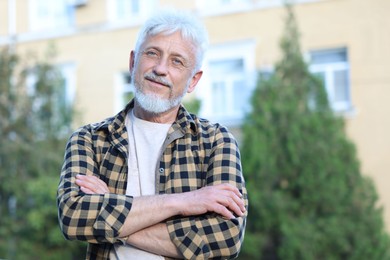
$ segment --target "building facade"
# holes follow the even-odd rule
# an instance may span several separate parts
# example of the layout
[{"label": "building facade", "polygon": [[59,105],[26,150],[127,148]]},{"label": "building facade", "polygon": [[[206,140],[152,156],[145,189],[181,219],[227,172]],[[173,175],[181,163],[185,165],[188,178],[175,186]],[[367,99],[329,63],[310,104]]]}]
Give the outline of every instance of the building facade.
[{"label": "building facade", "polygon": [[[239,136],[239,127],[249,106],[248,100],[255,85],[257,75],[272,73],[273,66],[280,57],[279,41],[284,27],[285,10],[281,0],[82,0],[0,0],[0,46],[13,45],[16,51],[22,54],[32,51],[42,54],[48,47],[48,43],[53,41],[57,50],[56,63],[66,77],[66,100],[74,103],[81,116],[77,124],[99,121],[117,112],[125,105],[132,90],[129,84],[128,64],[130,52],[134,46],[138,30],[146,18],[164,8],[183,9],[197,14],[204,22],[209,32],[210,44],[204,63],[204,74],[194,94],[202,103],[200,115],[225,124]],[[317,74],[324,80],[330,103],[334,111],[346,120],[346,130],[349,137],[356,145],[363,173],[373,179],[380,197],[380,202],[383,207],[387,229],[390,230],[390,190],[386,188],[390,181],[390,101],[390,0],[295,0],[295,12],[301,34],[301,47],[313,73]]]}]

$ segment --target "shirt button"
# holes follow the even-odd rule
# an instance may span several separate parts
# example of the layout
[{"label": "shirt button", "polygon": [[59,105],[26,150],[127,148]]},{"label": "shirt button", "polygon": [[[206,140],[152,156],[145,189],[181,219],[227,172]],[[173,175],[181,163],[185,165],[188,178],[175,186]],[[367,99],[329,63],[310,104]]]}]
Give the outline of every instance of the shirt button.
[{"label": "shirt button", "polygon": [[162,173],[164,172],[164,168],[159,168],[159,172]]}]

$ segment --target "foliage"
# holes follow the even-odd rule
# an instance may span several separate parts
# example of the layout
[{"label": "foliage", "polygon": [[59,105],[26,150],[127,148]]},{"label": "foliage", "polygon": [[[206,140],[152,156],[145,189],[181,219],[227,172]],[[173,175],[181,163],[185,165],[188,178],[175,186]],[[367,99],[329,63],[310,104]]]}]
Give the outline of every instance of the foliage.
[{"label": "foliage", "polygon": [[[0,52],[0,194],[0,258],[13,259],[62,259],[83,258],[85,252],[84,245],[65,241],[58,227],[56,201],[56,191],[65,143],[65,136],[68,136],[73,113],[71,105],[64,102],[64,80],[48,59],[38,62],[36,58],[23,58],[7,48],[3,48]],[[53,56],[53,52],[49,52],[48,57]]]},{"label": "foliage", "polygon": [[366,177],[362,176],[354,145],[345,136],[343,120],[333,114],[328,104],[325,91],[320,80],[310,74],[301,54],[299,43],[299,35],[292,8],[287,5],[287,16],[285,32],[281,42],[282,57],[275,67],[275,72],[268,81],[260,79],[252,98],[252,111],[247,116],[243,129],[242,163],[247,182],[250,204],[245,244],[240,258],[245,259],[390,259],[389,250],[389,239],[384,229],[381,209],[377,207],[378,199],[373,183]]},{"label": "foliage", "polygon": [[195,98],[190,98],[183,101],[184,108],[185,107],[189,113],[197,114],[199,112],[201,105],[201,101],[199,99]]}]

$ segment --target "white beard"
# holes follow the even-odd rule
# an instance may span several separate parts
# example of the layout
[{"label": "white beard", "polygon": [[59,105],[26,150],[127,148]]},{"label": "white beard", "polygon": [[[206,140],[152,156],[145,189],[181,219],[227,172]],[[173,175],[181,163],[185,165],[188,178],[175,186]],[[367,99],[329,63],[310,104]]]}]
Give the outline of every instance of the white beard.
[{"label": "white beard", "polygon": [[[133,71],[132,76],[132,83],[134,87],[135,91],[135,100],[140,107],[146,111],[151,113],[158,114],[163,113],[179,105],[187,92],[190,84],[190,81],[187,82],[187,85],[181,95],[176,97],[171,97],[171,94],[168,99],[164,99],[155,94],[151,93],[146,95],[142,90],[142,86],[136,82],[135,77],[135,71]],[[172,89],[173,86],[169,83]]]},{"label": "white beard", "polygon": [[154,94],[146,94],[142,92],[139,88],[135,87],[135,99],[138,105],[140,105],[144,110],[155,114],[159,114],[165,112],[178,105],[179,105],[186,92],[184,92],[181,96],[171,99],[163,99],[158,96]]}]

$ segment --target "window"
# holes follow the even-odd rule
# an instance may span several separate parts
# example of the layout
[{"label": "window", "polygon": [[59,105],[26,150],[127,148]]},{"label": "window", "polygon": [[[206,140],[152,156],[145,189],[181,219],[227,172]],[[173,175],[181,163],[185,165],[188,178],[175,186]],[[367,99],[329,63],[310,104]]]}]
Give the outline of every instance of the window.
[{"label": "window", "polygon": [[156,6],[156,1],[154,0],[109,0],[107,1],[108,7],[107,5],[109,20],[111,21],[122,22],[133,21],[139,23],[141,18],[145,18],[150,15]]},{"label": "window", "polygon": [[116,94],[114,105],[114,110],[119,112],[119,111],[123,109],[126,104],[134,97],[134,88],[132,84],[130,84],[131,82],[131,77],[129,72],[120,72],[116,77],[115,87],[116,85],[115,96]]},{"label": "window", "polygon": [[[58,75],[54,74],[55,78],[61,79],[61,88],[59,91],[59,96],[61,96],[61,100],[58,101],[62,104],[65,104],[70,106],[74,104],[76,89],[75,66],[73,63],[64,63],[66,64],[57,65],[55,69],[54,73],[59,73]],[[37,79],[35,74],[30,74],[27,79],[27,83],[28,91],[32,96],[35,91],[35,86]]]},{"label": "window", "polygon": [[222,60],[210,62],[210,73],[216,76],[211,80],[212,88],[212,109],[215,114],[222,116],[226,113],[231,115],[238,114],[246,107],[247,93],[246,91],[242,91],[242,87],[245,86],[244,68],[243,59],[239,57],[239,59]]},{"label": "window", "polygon": [[236,5],[237,6],[241,4],[243,4],[251,2],[250,0],[210,0],[198,0],[199,5],[205,8],[208,7],[208,8],[225,7]]},{"label": "window", "polygon": [[[196,4],[197,8],[202,15],[219,15],[228,13],[247,12],[251,12],[257,9],[279,8],[285,6],[285,0],[196,0]],[[293,0],[294,4],[306,3],[309,2],[309,3],[317,1],[322,1],[320,0]]]},{"label": "window", "polygon": [[197,4],[198,8],[202,13],[207,15],[212,14],[226,13],[233,12],[250,10],[253,6],[253,4],[251,0],[197,0]]},{"label": "window", "polygon": [[215,46],[210,49],[207,55],[204,72],[204,76],[201,81],[197,95],[202,102],[200,112],[201,116],[229,125],[236,125],[240,124],[243,117],[250,107],[249,101],[253,89],[255,85],[255,79],[254,42],[250,41],[245,42],[226,44],[222,46]]},{"label": "window", "polygon": [[32,31],[36,31],[52,29],[57,29],[62,28],[69,27],[74,25],[74,6],[67,0],[29,0],[29,8],[30,28]]},{"label": "window", "polygon": [[39,73],[45,72],[45,78],[54,81],[43,84],[39,84],[37,71],[38,67],[32,68],[27,77],[27,91],[33,97],[32,109],[37,116],[41,118],[49,116],[47,123],[51,126],[48,130],[47,126],[48,125],[33,124],[34,117],[30,119],[32,123],[31,125],[39,134],[39,138],[46,138],[47,131],[55,129],[57,136],[67,137],[73,115],[70,111],[73,107],[74,103],[76,89],[75,74],[75,66],[71,63],[56,66],[56,67],[47,71],[45,67],[40,67],[41,71]]},{"label": "window", "polygon": [[[64,105],[71,106],[74,104],[76,89],[75,66],[73,63],[65,63],[67,64],[58,65],[54,73],[60,73],[59,76],[55,74],[54,75],[55,78],[61,79],[61,88],[58,94],[61,99],[57,101],[60,105]],[[36,91],[35,86],[37,82],[36,74],[32,73],[27,77],[27,87],[29,95],[33,95]]]},{"label": "window", "polygon": [[350,110],[351,108],[350,90],[349,73],[349,66],[347,54],[347,51],[345,48],[335,49],[316,51],[310,53],[310,71],[322,79],[327,92],[329,102],[333,110],[338,112]]},{"label": "window", "polygon": [[64,82],[63,84],[64,88],[64,101],[69,105],[74,105],[74,102],[76,94],[76,79],[75,74],[76,76],[75,65],[72,63],[67,63],[65,64],[59,65],[58,68],[62,75]]}]

